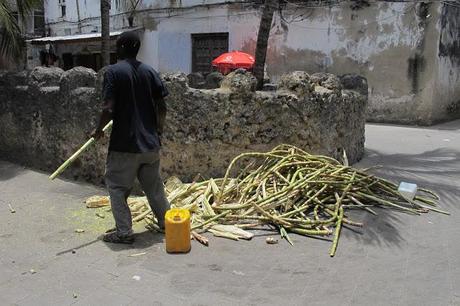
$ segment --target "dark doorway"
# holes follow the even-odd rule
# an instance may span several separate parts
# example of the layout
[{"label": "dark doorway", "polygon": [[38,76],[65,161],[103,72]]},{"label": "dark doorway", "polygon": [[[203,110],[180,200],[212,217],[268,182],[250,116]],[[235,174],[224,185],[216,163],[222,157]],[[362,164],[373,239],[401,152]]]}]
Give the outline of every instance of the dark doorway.
[{"label": "dark doorway", "polygon": [[97,70],[97,60],[94,54],[77,54],[75,58],[76,64],[76,66],[81,66],[94,69],[96,72]]},{"label": "dark doorway", "polygon": [[[81,66],[85,67],[90,68],[97,72],[98,71],[102,68],[102,61],[101,54],[99,53],[93,53],[89,54],[76,54],[75,57],[75,65],[69,68],[69,69],[75,66]],[[110,64],[112,64],[116,63],[117,59],[116,53],[111,53],[110,56]]]},{"label": "dark doorway", "polygon": [[63,68],[64,70],[68,70],[74,67],[74,64],[73,57],[72,53],[63,53],[62,56],[63,64]]},{"label": "dark doorway", "polygon": [[211,61],[223,53],[228,52],[228,33],[207,33],[205,34],[192,34],[192,72],[199,72],[205,74],[209,74],[212,70],[212,66]]}]

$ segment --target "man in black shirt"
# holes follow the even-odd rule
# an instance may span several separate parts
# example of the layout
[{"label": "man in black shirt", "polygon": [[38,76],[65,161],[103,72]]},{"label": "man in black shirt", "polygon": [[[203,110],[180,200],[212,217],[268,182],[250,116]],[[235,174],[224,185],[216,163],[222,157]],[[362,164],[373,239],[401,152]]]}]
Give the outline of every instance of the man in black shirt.
[{"label": "man in black shirt", "polygon": [[112,119],[113,123],[108,152],[105,178],[110,198],[113,213],[116,224],[116,230],[104,236],[103,241],[117,243],[130,243],[134,241],[132,229],[132,218],[127,202],[136,177],[137,177],[161,228],[164,228],[164,216],[170,205],[165,195],[163,183],[160,174],[160,138],[163,128],[166,111],[164,98],[168,93],[157,72],[151,67],[136,60],[140,45],[140,40],[136,32],[124,32],[117,41],[117,54],[121,60],[116,64],[109,66],[105,73],[103,87],[103,97],[104,105],[98,126],[92,136],[98,139],[103,136],[102,128]]}]

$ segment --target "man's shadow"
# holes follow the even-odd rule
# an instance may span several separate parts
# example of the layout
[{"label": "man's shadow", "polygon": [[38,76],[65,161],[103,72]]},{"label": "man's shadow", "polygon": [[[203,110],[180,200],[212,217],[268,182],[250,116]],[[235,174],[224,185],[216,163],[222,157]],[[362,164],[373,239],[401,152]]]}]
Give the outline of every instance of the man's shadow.
[{"label": "man's shadow", "polygon": [[141,250],[146,249],[158,243],[162,244],[164,241],[164,234],[154,231],[148,230],[138,233],[134,233],[135,242],[132,244],[120,244],[104,242],[102,239],[104,235],[101,235],[95,239],[86,243],[85,243],[57,253],[56,256],[65,255],[63,254],[72,253],[78,250],[94,244],[100,242],[104,243],[108,247],[113,251],[134,250]]},{"label": "man's shadow", "polygon": [[164,241],[164,234],[154,231],[148,230],[142,232],[136,233],[132,236],[134,236],[135,240],[133,244],[126,244],[110,243],[102,241],[103,234],[98,238],[108,247],[113,251],[121,251],[129,249],[134,250],[141,250],[146,249],[158,243],[162,244]]}]

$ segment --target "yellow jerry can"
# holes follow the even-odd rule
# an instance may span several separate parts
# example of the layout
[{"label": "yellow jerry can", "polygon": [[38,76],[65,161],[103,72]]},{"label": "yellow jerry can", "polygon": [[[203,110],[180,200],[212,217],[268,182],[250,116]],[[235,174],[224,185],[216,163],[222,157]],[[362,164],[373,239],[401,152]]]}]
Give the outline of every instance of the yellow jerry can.
[{"label": "yellow jerry can", "polygon": [[186,253],[190,251],[191,247],[190,234],[191,236],[190,214],[189,210],[185,209],[173,208],[166,212],[165,217],[165,229],[166,251],[169,253]]}]

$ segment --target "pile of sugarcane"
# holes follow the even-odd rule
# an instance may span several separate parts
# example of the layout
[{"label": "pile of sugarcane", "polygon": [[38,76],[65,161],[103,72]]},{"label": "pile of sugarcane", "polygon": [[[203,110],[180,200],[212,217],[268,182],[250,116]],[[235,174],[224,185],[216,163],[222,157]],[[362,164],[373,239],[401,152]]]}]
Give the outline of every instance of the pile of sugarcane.
[{"label": "pile of sugarcane", "polygon": [[[419,188],[418,193],[413,199],[408,199],[399,193],[397,185],[384,179],[376,177],[368,173],[368,169],[358,170],[343,164],[330,157],[310,154],[296,147],[288,145],[281,145],[266,153],[255,152],[241,154],[232,161],[227,170],[224,178],[204,180],[185,184],[175,177],[170,178],[165,185],[168,198],[172,206],[185,208],[191,211],[192,230],[200,232],[208,231],[217,236],[238,240],[239,238],[250,239],[253,235],[243,230],[266,224],[277,230],[292,245],[289,232],[307,236],[326,236],[333,235],[330,255],[334,257],[343,224],[362,228],[363,224],[350,219],[346,212],[352,209],[362,209],[372,214],[377,215],[373,207],[389,208],[417,215],[431,211],[449,214],[435,207],[439,197],[431,191]],[[156,220],[151,211],[145,198],[131,198],[129,202],[133,215],[133,221],[147,220],[149,228],[159,230]]]}]

